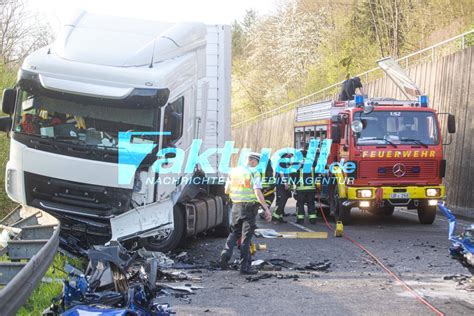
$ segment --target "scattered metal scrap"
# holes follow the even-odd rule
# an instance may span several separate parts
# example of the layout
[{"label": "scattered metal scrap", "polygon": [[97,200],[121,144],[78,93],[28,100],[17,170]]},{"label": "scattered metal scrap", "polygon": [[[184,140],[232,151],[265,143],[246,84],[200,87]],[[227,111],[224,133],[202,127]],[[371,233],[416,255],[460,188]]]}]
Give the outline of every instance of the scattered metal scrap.
[{"label": "scattered metal scrap", "polygon": [[175,264],[173,260],[163,254],[140,250],[136,251],[131,251],[118,244],[107,246],[95,246],[88,250],[89,263],[84,273],[78,269],[67,265],[65,269],[70,278],[64,281],[63,293],[54,299],[51,307],[45,311],[42,315],[74,315],[92,313],[97,313],[115,315],[157,315],[161,316],[173,314],[168,304],[162,300],[171,295],[188,300],[187,295],[194,294],[195,290],[202,288],[189,283],[173,285],[169,282],[184,281],[200,281],[200,279],[189,275],[181,271],[164,271]]},{"label": "scattered metal scrap", "polygon": [[298,271],[298,273],[310,274],[314,277],[318,277],[320,276],[314,272],[329,272],[329,268],[331,267],[331,263],[328,259],[320,262],[315,262],[302,266],[300,266],[285,259],[271,258],[272,259],[261,260],[263,259],[255,260],[251,263],[257,270],[264,271],[278,271],[278,273],[271,273],[267,272],[253,276],[247,277],[246,280],[250,282],[254,282],[269,278],[284,279],[291,279],[297,281],[301,277],[297,274],[293,274],[281,272],[284,269],[291,271]]},{"label": "scattered metal scrap", "polygon": [[331,262],[327,261],[329,260],[325,260],[321,262],[316,262],[310,263],[307,265],[303,267],[298,267],[295,269],[300,270],[309,270],[323,272],[321,271],[327,272],[331,266]]},{"label": "scattered metal scrap", "polygon": [[274,278],[272,277],[279,279],[290,279],[294,281],[298,281],[299,280],[299,276],[298,274],[294,274],[274,273],[264,273],[259,275],[251,276],[250,276],[245,279],[249,282],[254,282],[259,281],[265,279]]},{"label": "scattered metal scrap", "polygon": [[456,275],[451,275],[443,277],[443,280],[452,280],[456,282],[457,282],[457,288],[461,290],[469,291],[470,292],[474,292],[474,277],[466,275],[460,274]]},{"label": "scattered metal scrap", "polygon": [[459,235],[455,235],[456,225],[456,218],[448,208],[442,202],[438,202],[438,206],[442,213],[445,215],[449,222],[448,237],[452,244],[449,250],[451,255],[456,258],[460,259],[466,263],[467,265],[474,266],[474,223],[465,228],[464,232]]}]

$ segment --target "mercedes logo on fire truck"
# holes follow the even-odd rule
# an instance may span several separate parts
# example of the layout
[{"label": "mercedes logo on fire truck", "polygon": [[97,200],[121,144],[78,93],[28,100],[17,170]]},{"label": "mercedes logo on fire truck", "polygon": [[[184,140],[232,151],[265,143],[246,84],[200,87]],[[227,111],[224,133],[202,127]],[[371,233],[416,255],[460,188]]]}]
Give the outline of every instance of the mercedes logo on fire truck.
[{"label": "mercedes logo on fire truck", "polygon": [[392,171],[394,175],[394,176],[399,177],[403,177],[406,173],[406,166],[404,164],[398,163],[394,165]]}]

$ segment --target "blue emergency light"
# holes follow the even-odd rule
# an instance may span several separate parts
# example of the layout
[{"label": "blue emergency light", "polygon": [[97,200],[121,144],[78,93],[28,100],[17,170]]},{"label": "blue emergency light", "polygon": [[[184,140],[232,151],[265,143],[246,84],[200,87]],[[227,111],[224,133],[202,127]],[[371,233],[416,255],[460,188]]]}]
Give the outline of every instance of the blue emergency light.
[{"label": "blue emergency light", "polygon": [[361,95],[355,95],[355,105],[358,107],[363,107],[364,105],[364,97]]},{"label": "blue emergency light", "polygon": [[426,95],[420,95],[418,99],[419,102],[421,107],[428,107],[428,96]]}]

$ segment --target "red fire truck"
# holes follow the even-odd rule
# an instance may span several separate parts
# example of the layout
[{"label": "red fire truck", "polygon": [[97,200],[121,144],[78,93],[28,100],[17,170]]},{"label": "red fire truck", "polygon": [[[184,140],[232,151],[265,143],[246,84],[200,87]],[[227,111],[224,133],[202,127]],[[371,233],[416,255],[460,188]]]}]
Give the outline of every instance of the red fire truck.
[{"label": "red fire truck", "polygon": [[[312,139],[333,139],[327,165],[336,162],[353,162],[356,166],[355,171],[347,175],[343,171],[335,172],[327,176],[331,180],[322,181],[322,192],[326,192],[327,202],[336,219],[346,224],[350,222],[350,212],[353,207],[383,215],[392,215],[396,207],[406,207],[410,209],[417,209],[420,224],[432,224],[435,218],[437,202],[445,198],[445,188],[442,182],[445,174],[446,162],[443,158],[443,147],[440,125],[438,119],[439,113],[428,107],[426,96],[420,96],[418,101],[401,101],[393,99],[365,99],[357,95],[354,101],[326,101],[297,108],[294,132],[296,148],[302,148]],[[448,133],[455,133],[455,116],[446,113],[448,117]]]}]

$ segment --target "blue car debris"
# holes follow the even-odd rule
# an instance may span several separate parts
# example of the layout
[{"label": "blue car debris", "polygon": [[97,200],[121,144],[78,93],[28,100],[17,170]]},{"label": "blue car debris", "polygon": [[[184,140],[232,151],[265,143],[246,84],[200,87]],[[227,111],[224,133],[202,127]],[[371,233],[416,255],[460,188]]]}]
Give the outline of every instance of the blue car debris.
[{"label": "blue car debris", "polygon": [[452,212],[445,206],[443,202],[439,202],[438,206],[440,210],[445,216],[449,222],[448,237],[452,244],[449,250],[451,255],[455,258],[459,259],[463,261],[470,266],[474,266],[474,224],[470,224],[469,226],[465,227],[464,232],[458,235],[455,235],[456,227],[457,224],[456,219]]},{"label": "blue car debris", "polygon": [[166,304],[156,299],[161,289],[156,286],[157,278],[166,275],[158,269],[157,259],[153,258],[149,259],[141,257],[135,252],[128,251],[119,245],[113,246],[95,246],[88,251],[89,263],[86,271],[84,272],[70,265],[66,265],[65,270],[68,275],[68,279],[64,280],[62,294],[54,299],[51,307],[44,311],[42,315],[53,316],[59,315],[70,316],[92,315],[115,316],[127,315],[146,316],[167,316],[175,313]]}]

